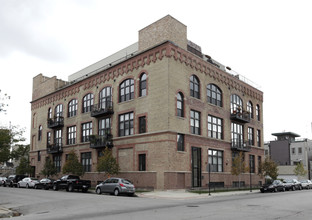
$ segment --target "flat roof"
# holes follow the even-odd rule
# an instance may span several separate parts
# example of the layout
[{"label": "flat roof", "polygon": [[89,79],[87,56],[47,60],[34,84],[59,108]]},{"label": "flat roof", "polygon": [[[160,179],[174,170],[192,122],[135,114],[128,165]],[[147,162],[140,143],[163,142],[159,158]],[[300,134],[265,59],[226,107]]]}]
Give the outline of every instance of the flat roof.
[{"label": "flat roof", "polygon": [[278,136],[276,137],[283,136],[290,136],[295,137],[299,137],[301,136],[293,132],[281,132],[279,133],[272,133],[273,136]]}]

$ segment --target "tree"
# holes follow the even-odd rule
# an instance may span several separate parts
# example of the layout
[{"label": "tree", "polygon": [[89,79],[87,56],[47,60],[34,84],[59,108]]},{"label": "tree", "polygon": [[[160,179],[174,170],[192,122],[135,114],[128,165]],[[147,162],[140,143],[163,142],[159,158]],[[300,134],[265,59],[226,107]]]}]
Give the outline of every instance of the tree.
[{"label": "tree", "polygon": [[260,170],[259,174],[261,177],[265,177],[268,176],[272,179],[274,180],[277,179],[278,174],[278,170],[277,165],[274,161],[267,157],[264,162],[262,162],[260,166]]},{"label": "tree", "polygon": [[245,173],[248,169],[244,160],[244,156],[243,152],[239,152],[234,158],[232,162],[232,166],[231,171],[232,175],[234,175],[238,176],[239,180],[239,189],[240,187],[240,174]]},{"label": "tree", "polygon": [[50,158],[51,157],[46,157],[45,163],[43,168],[41,172],[41,174],[42,174],[47,177],[52,176],[57,174],[57,170],[52,161]]},{"label": "tree", "polygon": [[105,173],[109,176],[112,174],[118,174],[120,169],[118,164],[116,160],[117,159],[113,157],[111,149],[105,148],[103,152],[103,156],[102,156],[98,159],[97,170],[99,172],[107,172]]},{"label": "tree", "polygon": [[11,99],[9,98],[11,97],[6,94],[1,94],[2,92],[0,89],[0,113],[4,112],[5,114],[6,112],[6,107],[8,107],[7,100]]},{"label": "tree", "polygon": [[15,159],[16,161],[20,159],[22,157],[27,157],[29,153],[30,147],[30,145],[16,145],[18,146],[17,149],[13,150],[11,153],[11,159]]},{"label": "tree", "polygon": [[24,129],[19,129],[18,127],[14,126],[10,128],[0,128],[0,163],[3,163],[9,160],[10,159],[16,159],[14,158],[18,155],[20,156],[20,154],[17,154],[14,150],[11,154],[10,150],[11,146],[18,143],[18,142],[22,142],[25,141],[25,138],[23,137]]},{"label": "tree", "polygon": [[63,167],[63,173],[66,174],[71,174],[81,176],[84,174],[84,170],[82,164],[79,162],[78,157],[74,151],[73,149],[68,155],[67,159]]},{"label": "tree", "polygon": [[28,174],[29,175],[32,171],[32,169],[27,158],[23,157],[20,160],[20,162],[18,166],[16,168],[16,174],[26,174],[24,175]]},{"label": "tree", "polygon": [[294,172],[297,176],[301,176],[303,177],[307,174],[307,170],[305,170],[303,165],[301,162],[297,164],[294,170]]}]

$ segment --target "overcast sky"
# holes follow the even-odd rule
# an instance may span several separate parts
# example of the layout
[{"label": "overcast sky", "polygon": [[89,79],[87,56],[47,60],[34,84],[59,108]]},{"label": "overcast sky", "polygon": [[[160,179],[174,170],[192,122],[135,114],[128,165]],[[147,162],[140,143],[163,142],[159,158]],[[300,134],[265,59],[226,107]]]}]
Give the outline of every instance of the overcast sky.
[{"label": "overcast sky", "polygon": [[29,144],[31,111],[32,83],[33,77],[41,73],[46,76],[56,76],[66,81],[69,75],[114,53],[138,41],[138,31],[159,19],[169,14],[187,26],[188,39],[201,46],[202,52],[209,55],[214,59],[259,85],[259,89],[264,92],[264,138],[266,142],[274,139],[271,133],[286,131],[295,132],[303,138],[312,138],[311,125],[312,119],[311,78],[312,24],[312,1],[306,0],[263,0],[259,1],[245,0],[198,0],[194,1],[174,0],[141,1],[137,0],[117,0],[111,1],[89,0],[0,0],[0,67],[1,77],[0,82],[1,96],[5,93],[11,96],[6,114],[0,113],[0,126],[18,125],[27,129],[25,135]]}]

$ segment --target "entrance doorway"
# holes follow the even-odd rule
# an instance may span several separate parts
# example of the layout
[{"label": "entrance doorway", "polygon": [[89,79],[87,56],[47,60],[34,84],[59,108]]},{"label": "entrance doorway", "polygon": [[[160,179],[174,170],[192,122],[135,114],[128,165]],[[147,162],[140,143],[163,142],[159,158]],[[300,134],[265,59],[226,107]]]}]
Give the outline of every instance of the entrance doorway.
[{"label": "entrance doorway", "polygon": [[192,187],[201,187],[201,148],[196,147],[192,147]]}]

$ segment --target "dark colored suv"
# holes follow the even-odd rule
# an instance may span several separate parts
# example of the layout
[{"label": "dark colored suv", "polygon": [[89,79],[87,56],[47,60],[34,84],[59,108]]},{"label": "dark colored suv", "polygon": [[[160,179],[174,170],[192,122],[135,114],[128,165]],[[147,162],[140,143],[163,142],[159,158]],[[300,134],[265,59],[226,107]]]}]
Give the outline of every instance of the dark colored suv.
[{"label": "dark colored suv", "polygon": [[28,176],[24,175],[11,175],[6,179],[5,184],[5,186],[13,187],[17,187],[17,183],[24,178]]}]

